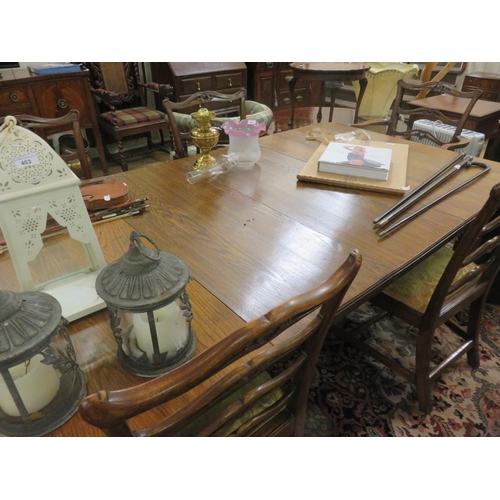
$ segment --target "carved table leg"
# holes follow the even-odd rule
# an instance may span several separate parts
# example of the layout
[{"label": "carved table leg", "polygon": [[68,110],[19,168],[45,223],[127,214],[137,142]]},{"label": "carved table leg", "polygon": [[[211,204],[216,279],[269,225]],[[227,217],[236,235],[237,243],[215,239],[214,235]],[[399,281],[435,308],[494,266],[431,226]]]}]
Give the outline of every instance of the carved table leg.
[{"label": "carved table leg", "polygon": [[356,105],[355,113],[354,118],[354,123],[358,123],[358,116],[360,105],[366,89],[368,81],[367,78],[362,78],[364,79],[359,80],[360,88],[360,90]]},{"label": "carved table leg", "polygon": [[296,78],[292,76],[292,77],[288,78],[288,82],[289,86],[291,101],[291,116],[288,125],[293,126],[294,120],[294,106],[295,100],[294,95],[294,91],[297,80]]}]

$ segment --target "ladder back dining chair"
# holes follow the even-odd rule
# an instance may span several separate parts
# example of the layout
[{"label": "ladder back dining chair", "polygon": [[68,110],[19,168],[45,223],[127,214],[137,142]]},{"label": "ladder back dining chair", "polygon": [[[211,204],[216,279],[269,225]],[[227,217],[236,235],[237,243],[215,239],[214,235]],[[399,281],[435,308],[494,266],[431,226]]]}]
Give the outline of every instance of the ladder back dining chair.
[{"label": "ladder back dining chair", "polygon": [[[340,304],[361,265],[361,255],[354,249],[341,266],[322,284],[285,302],[230,334],[188,362],[165,374],[137,386],[118,391],[102,391],[85,397],[78,410],[85,421],[102,429],[108,436],[302,436],[309,389],[320,350]],[[135,428],[133,418],[184,395],[194,388],[197,396],[179,409],[168,414],[168,406],[164,407],[167,416],[147,427]],[[203,383],[215,376],[217,381],[209,385]],[[288,330],[296,325],[292,333]]]}]

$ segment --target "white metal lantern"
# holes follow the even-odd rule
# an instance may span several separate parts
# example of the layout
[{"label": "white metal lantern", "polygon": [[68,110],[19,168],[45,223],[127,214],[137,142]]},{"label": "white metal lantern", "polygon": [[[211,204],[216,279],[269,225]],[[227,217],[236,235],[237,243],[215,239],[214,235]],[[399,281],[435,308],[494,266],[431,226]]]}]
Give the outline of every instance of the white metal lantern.
[{"label": "white metal lantern", "polygon": [[[22,291],[42,291],[53,296],[60,302],[64,317],[70,321],[104,308],[106,303],[95,292],[95,281],[99,272],[106,264],[79,188],[80,180],[50,146],[41,138],[32,132],[16,125],[16,119],[8,115],[0,129],[0,224]],[[28,263],[36,258],[43,246],[42,234],[46,228],[48,216],[67,229],[71,238],[83,246],[82,254],[89,263],[82,268],[73,270],[61,276],[51,277],[43,283],[35,283]]]}]

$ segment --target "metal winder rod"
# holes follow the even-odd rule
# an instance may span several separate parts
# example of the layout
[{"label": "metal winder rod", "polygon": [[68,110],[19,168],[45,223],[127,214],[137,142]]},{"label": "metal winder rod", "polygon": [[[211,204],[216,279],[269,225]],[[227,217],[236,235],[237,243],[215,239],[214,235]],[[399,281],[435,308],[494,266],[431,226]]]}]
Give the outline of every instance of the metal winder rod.
[{"label": "metal winder rod", "polygon": [[467,167],[471,164],[473,157],[466,155],[465,158],[458,163],[450,166],[448,165],[444,167],[440,170],[441,176],[434,174],[431,178],[432,182],[426,181],[423,187],[419,189],[418,193],[414,194],[398,207],[392,211],[384,218],[378,221],[375,225],[375,227],[381,227],[400,215],[408,208],[416,203],[423,197],[457,173],[463,166]]},{"label": "metal winder rod", "polygon": [[482,168],[483,170],[477,174],[461,184],[450,190],[416,211],[384,230],[379,233],[379,237],[385,236],[393,231],[400,226],[416,217],[442,200],[453,193],[458,191],[472,182],[483,175],[489,172],[491,169],[488,165],[481,163],[477,162],[473,162],[465,165],[467,169],[471,166],[477,166]]},{"label": "metal winder rod", "polygon": [[465,153],[461,153],[456,157],[437,171],[430,177],[424,181],[407,195],[398,202],[391,207],[372,221],[375,225],[380,220],[396,209],[404,203],[405,203],[426,186],[443,173],[449,168],[467,155]]}]

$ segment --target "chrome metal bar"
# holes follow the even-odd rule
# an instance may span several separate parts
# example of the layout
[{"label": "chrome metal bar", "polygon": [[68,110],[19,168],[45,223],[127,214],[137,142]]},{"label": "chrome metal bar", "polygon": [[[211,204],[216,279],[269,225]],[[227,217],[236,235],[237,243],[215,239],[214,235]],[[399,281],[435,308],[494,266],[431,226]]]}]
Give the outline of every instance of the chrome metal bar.
[{"label": "chrome metal bar", "polygon": [[415,218],[422,213],[441,201],[448,196],[460,190],[491,170],[489,166],[483,163],[473,162],[466,166],[467,169],[471,166],[477,166],[483,168],[483,170],[477,174],[461,184],[437,198],[401,220],[393,224],[393,225],[379,233],[379,237],[383,237],[389,234],[402,225],[411,220]]},{"label": "chrome metal bar", "polygon": [[404,203],[405,203],[419,192],[435,179],[442,174],[448,169],[459,161],[463,159],[466,155],[465,153],[461,153],[456,157],[437,171],[430,177],[418,186],[386,211],[373,220],[373,224],[377,224],[377,222],[385,217]]},{"label": "chrome metal bar", "polygon": [[439,177],[433,176],[434,178],[433,182],[426,184],[417,194],[406,200],[406,203],[402,203],[399,207],[391,212],[384,218],[378,221],[375,225],[375,227],[379,228],[385,225],[405,211],[408,208],[415,204],[423,197],[457,173],[461,168],[466,167],[472,162],[473,156],[467,156],[457,164],[448,167]]}]

